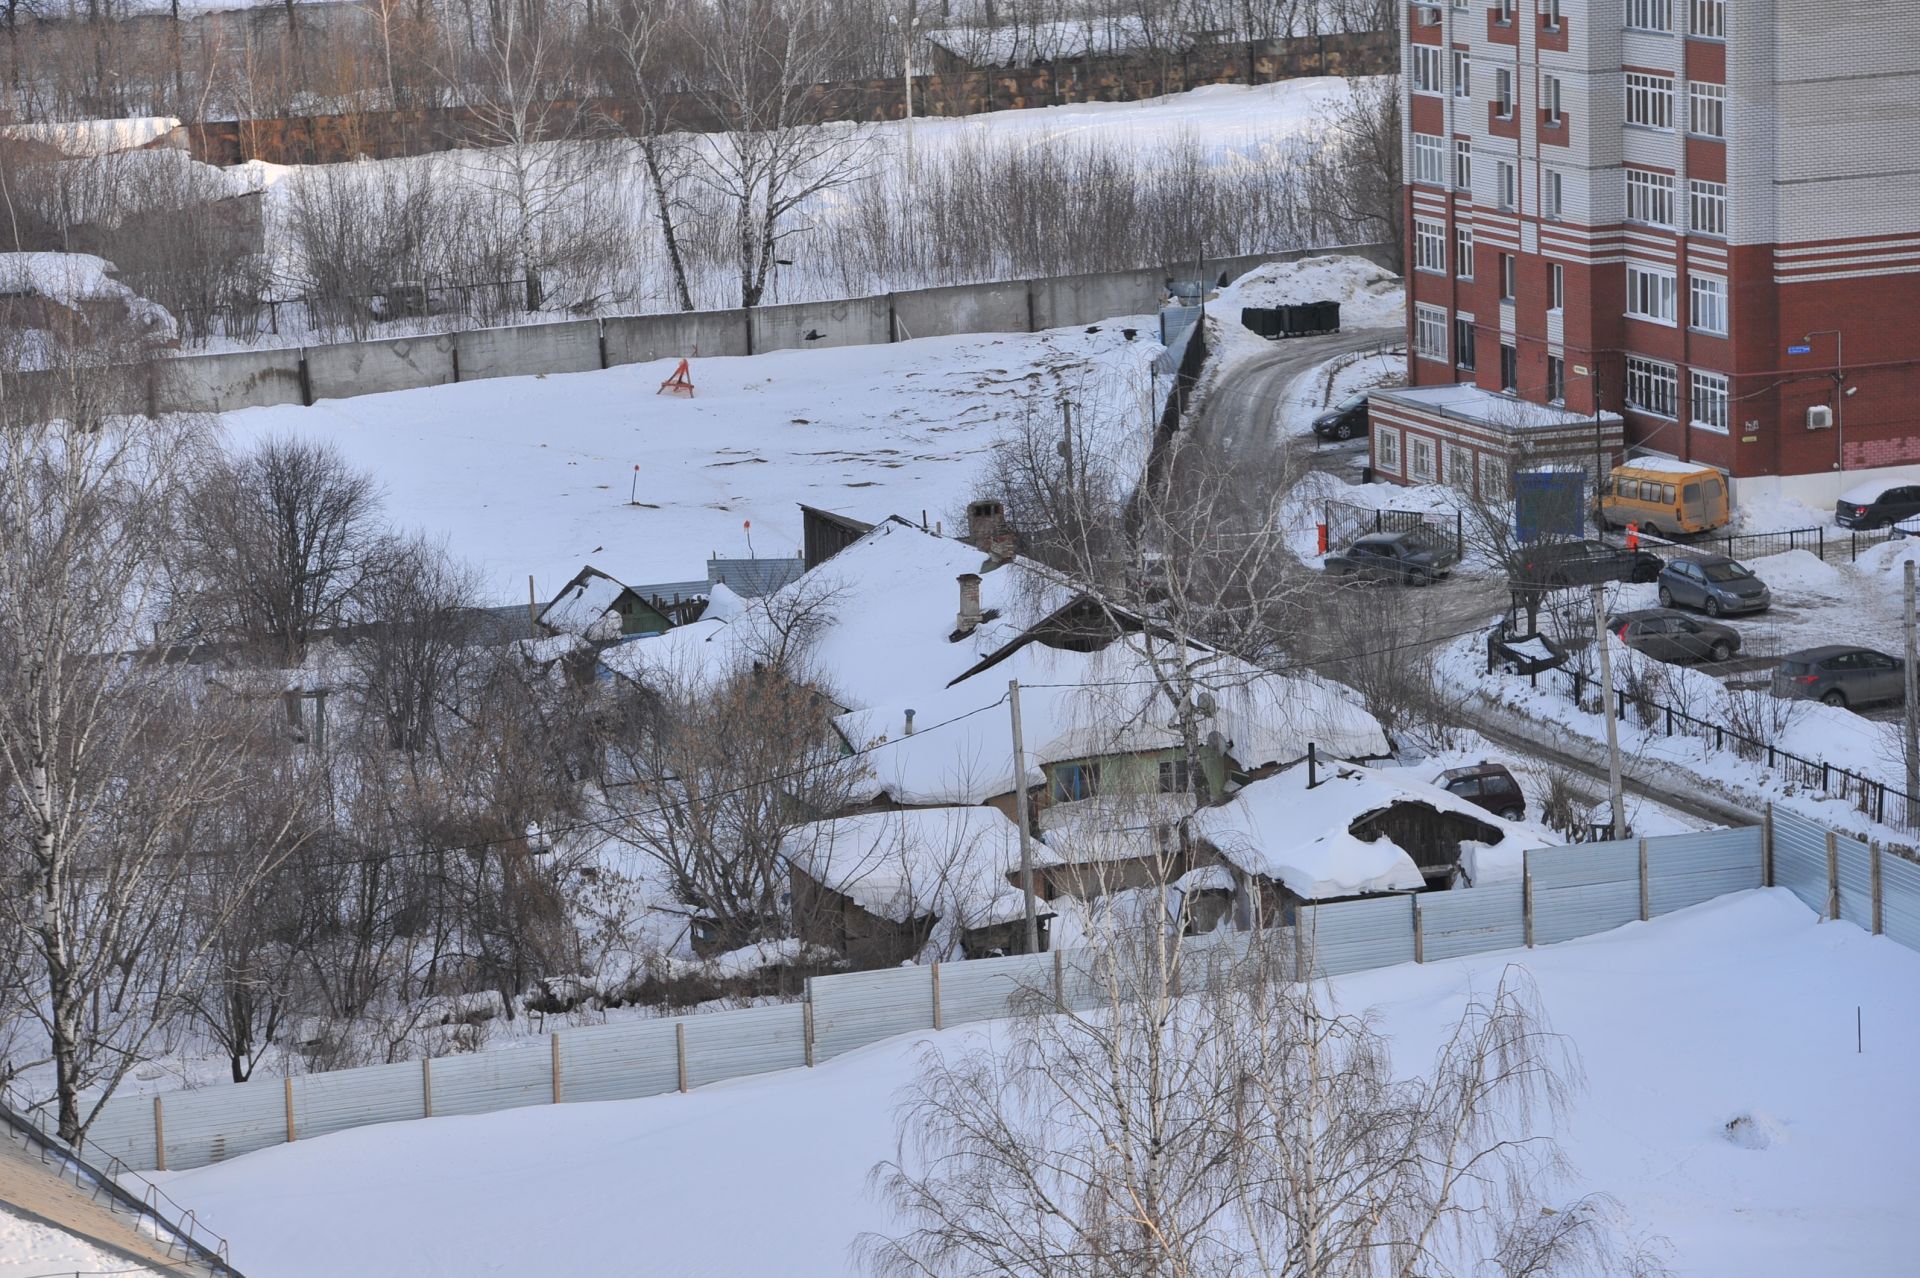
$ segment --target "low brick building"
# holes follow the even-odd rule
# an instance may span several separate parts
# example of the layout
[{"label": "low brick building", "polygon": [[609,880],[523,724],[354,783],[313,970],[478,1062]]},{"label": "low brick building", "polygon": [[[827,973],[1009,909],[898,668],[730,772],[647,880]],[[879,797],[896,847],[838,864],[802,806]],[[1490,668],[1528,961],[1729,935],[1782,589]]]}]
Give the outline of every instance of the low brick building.
[{"label": "low brick building", "polygon": [[1576,466],[1592,475],[1619,463],[1623,454],[1623,419],[1610,411],[1589,417],[1471,385],[1459,384],[1371,392],[1369,399],[1371,466],[1380,480],[1410,484],[1444,483],[1482,498],[1496,499],[1507,493],[1514,472],[1546,466]]}]

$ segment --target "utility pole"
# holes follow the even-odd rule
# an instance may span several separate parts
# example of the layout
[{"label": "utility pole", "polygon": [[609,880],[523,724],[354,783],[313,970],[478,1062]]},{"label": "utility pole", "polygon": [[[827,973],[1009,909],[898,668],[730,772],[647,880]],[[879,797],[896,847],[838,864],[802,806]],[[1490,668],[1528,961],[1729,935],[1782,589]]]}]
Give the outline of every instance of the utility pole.
[{"label": "utility pole", "polygon": [[1609,642],[1604,620],[1605,592],[1601,584],[1592,586],[1592,597],[1595,637],[1598,651],[1603,708],[1607,730],[1609,785],[1611,808],[1612,837],[1616,840],[1624,839],[1626,835],[1621,759],[1618,739],[1617,708],[1611,669]]},{"label": "utility pole", "polygon": [[1008,684],[1011,722],[1017,819],[1019,830],[1022,890],[1024,895],[1024,909],[1026,953],[1039,953],[1036,906],[1032,861],[1029,802],[1021,719],[1019,683],[1016,678]]},{"label": "utility pole", "polygon": [[1904,639],[1905,645],[1904,692],[1904,745],[1906,789],[1910,806],[1920,795],[1920,686],[1920,663],[1916,659],[1920,643],[1916,630],[1916,564],[1910,559],[1904,566]]}]

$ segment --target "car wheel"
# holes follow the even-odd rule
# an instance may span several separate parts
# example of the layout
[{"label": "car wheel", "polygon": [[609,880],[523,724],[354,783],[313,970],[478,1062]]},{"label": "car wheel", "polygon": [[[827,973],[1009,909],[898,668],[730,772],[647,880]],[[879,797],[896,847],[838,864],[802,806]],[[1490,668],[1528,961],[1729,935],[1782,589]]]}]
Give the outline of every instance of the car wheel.
[{"label": "car wheel", "polygon": [[1717,640],[1710,647],[1708,651],[1709,660],[1714,663],[1725,663],[1731,656],[1731,648],[1726,640]]},{"label": "car wheel", "polygon": [[1519,808],[1509,808],[1496,814],[1503,820],[1518,822],[1525,819],[1524,810]]},{"label": "car wheel", "polygon": [[1719,617],[1723,611],[1722,606],[1716,596],[1708,595],[1704,603],[1704,611],[1711,617]]},{"label": "car wheel", "polygon": [[1353,426],[1347,422],[1341,422],[1334,429],[1334,438],[1339,441],[1347,441],[1353,438],[1354,434]]},{"label": "car wheel", "polygon": [[1824,694],[1821,698],[1822,702],[1827,705],[1840,708],[1847,708],[1848,702],[1845,693],[1838,689],[1833,689]]},{"label": "car wheel", "polygon": [[1660,606],[1664,608],[1671,608],[1673,605],[1673,597],[1669,588],[1663,585],[1658,589],[1658,598]]}]

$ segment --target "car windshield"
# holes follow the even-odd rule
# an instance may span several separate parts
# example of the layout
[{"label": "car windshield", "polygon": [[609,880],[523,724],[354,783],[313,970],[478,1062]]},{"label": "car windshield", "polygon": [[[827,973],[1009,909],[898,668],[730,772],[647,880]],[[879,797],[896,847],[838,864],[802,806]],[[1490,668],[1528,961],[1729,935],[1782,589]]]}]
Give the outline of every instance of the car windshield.
[{"label": "car windshield", "polygon": [[1341,411],[1351,410],[1366,402],[1366,394],[1356,394],[1340,402],[1336,407]]},{"label": "car windshield", "polygon": [[1750,570],[1738,563],[1710,564],[1705,569],[1705,574],[1708,580],[1716,582],[1727,582],[1747,579],[1753,576]]}]

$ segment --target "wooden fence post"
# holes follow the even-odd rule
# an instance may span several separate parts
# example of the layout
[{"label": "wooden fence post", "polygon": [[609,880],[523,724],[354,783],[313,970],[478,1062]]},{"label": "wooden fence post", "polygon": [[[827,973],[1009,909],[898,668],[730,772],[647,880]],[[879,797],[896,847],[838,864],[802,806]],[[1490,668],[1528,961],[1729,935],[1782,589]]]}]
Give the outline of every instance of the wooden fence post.
[{"label": "wooden fence post", "polygon": [[809,989],[807,998],[803,1005],[804,1064],[808,1067],[815,1066],[815,1025],[814,1006],[811,999]]},{"label": "wooden fence post", "polygon": [[936,961],[931,966],[932,1027],[936,1032],[943,1028],[940,975],[940,963]]},{"label": "wooden fence post", "polygon": [[431,1057],[423,1057],[421,1062],[422,1076],[423,1117],[431,1118],[433,1114],[431,1072]]},{"label": "wooden fence post", "polygon": [[1640,921],[1650,920],[1650,898],[1648,845],[1645,838],[1638,840],[1638,862],[1640,905]]},{"label": "wooden fence post", "polygon": [[676,1050],[678,1079],[678,1090],[682,1093],[688,1092],[688,1074],[685,1045],[685,1024],[683,1020],[675,1023]]},{"label": "wooden fence post", "polygon": [[1837,920],[1840,914],[1838,871],[1837,836],[1836,832],[1828,831],[1826,838],[1826,843],[1828,878],[1828,919]]},{"label": "wooden fence post", "polygon": [[562,1103],[563,1090],[562,1085],[562,1067],[560,1034],[556,1031],[550,1035],[551,1053],[551,1063],[550,1067],[551,1077],[552,1101],[556,1104]]},{"label": "wooden fence post", "polygon": [[163,1171],[167,1170],[166,1164],[164,1142],[163,1096],[156,1094],[153,1099],[153,1117],[155,1152],[155,1170]]},{"label": "wooden fence post", "polygon": [[1774,812],[1772,803],[1767,803],[1762,825],[1763,886],[1770,888],[1775,886],[1774,875]]},{"label": "wooden fence post", "polygon": [[1883,930],[1882,887],[1882,847],[1876,840],[1870,847],[1871,890],[1872,910],[1872,934],[1881,935]]},{"label": "wooden fence post", "polygon": [[1423,915],[1420,905],[1419,899],[1416,895],[1413,899],[1413,928],[1414,962],[1424,963]]},{"label": "wooden fence post", "polygon": [[1525,946],[1532,949],[1535,943],[1534,908],[1534,891],[1529,854],[1523,852],[1523,921]]},{"label": "wooden fence post", "polygon": [[283,1077],[286,1138],[288,1144],[296,1141],[296,1130],[293,1085],[293,1079],[291,1075]]}]

